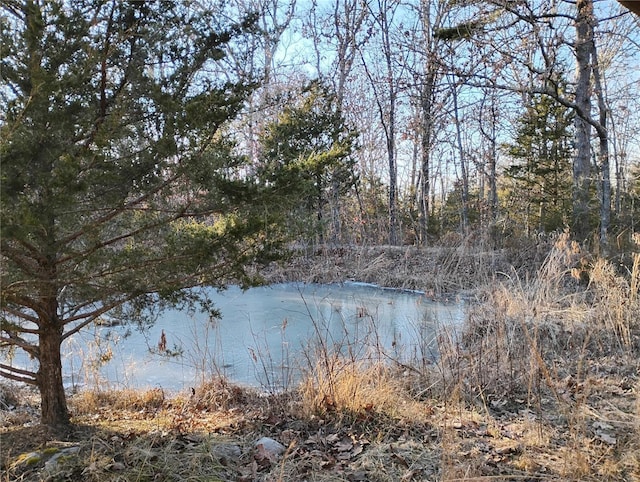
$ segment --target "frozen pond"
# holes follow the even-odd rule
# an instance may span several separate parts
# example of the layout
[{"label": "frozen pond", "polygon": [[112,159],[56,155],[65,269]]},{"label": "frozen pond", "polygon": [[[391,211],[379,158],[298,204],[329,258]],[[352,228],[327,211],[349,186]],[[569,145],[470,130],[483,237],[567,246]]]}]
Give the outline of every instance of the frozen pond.
[{"label": "frozen pond", "polygon": [[[211,295],[223,318],[211,322],[206,314],[193,314],[172,310],[166,311],[150,329],[142,334],[134,328],[97,326],[81,333],[63,343],[65,384],[69,387],[98,385],[111,388],[139,388],[158,387],[173,391],[195,386],[213,375],[223,375],[236,382],[274,390],[288,387],[298,378],[301,366],[307,367],[319,347],[360,358],[373,357],[403,361],[414,359],[433,359],[437,357],[435,330],[460,323],[464,316],[462,303],[436,303],[420,293],[385,289],[358,283],[320,285],[287,283],[255,288],[243,291],[236,287]],[[166,347],[164,356],[158,353]]]}]

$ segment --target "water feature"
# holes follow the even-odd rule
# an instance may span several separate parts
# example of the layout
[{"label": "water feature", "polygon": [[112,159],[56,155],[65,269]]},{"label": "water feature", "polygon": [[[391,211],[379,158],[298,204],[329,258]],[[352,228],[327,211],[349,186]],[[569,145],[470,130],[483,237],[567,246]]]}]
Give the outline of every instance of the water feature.
[{"label": "water feature", "polygon": [[[329,284],[325,285],[288,283],[254,288],[244,291],[234,286],[221,293],[212,293],[213,299],[223,318],[211,322],[206,314],[170,310],[165,312],[152,327],[143,333],[123,326],[110,327],[99,326],[78,334],[63,345],[63,369],[67,386],[100,385],[116,388],[127,387],[143,388],[161,387],[172,392],[195,385],[213,375],[224,375],[235,382],[273,389],[289,387],[299,376],[300,364],[309,366],[308,359],[318,347],[341,350],[345,355],[363,358],[381,355],[402,361],[415,357],[430,359],[437,357],[435,335],[438,327],[455,325],[463,319],[462,303],[438,303],[417,292],[384,289],[361,283]],[[166,353],[179,353],[172,357]]]}]

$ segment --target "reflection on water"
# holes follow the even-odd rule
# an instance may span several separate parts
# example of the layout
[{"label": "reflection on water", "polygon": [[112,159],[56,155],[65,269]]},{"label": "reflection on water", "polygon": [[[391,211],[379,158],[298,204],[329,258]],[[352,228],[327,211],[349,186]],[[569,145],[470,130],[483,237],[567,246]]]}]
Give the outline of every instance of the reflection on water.
[{"label": "reflection on water", "polygon": [[[210,322],[205,314],[168,311],[145,334],[122,327],[99,327],[76,336],[63,345],[64,369],[67,385],[100,384],[111,387],[161,387],[167,390],[178,390],[195,385],[214,374],[224,375],[236,382],[273,389],[290,386],[299,375],[300,366],[308,366],[315,349],[340,350],[344,355],[361,358],[378,356],[403,362],[414,360],[433,360],[437,355],[435,340],[436,329],[457,324],[463,320],[463,304],[444,304],[431,301],[420,293],[383,289],[360,283],[332,284],[324,285],[287,283],[249,289],[243,293],[238,287],[231,287],[223,293],[213,293],[212,297],[222,314],[221,320]],[[157,354],[159,347],[179,356],[161,356]]]}]

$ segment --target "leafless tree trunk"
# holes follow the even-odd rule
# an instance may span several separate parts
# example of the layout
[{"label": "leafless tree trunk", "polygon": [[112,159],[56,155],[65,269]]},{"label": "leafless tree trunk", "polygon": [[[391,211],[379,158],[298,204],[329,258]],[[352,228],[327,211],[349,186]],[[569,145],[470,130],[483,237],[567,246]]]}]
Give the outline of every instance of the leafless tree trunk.
[{"label": "leafless tree trunk", "polygon": [[[488,182],[488,190],[489,224],[496,222],[498,211],[497,172],[497,137],[498,109],[496,102],[495,93],[491,93],[488,110],[489,115],[485,127],[484,117],[480,113],[480,131],[483,137],[488,144],[487,152],[482,162],[482,171],[484,176]],[[486,96],[482,99],[481,106],[481,110],[484,110],[484,105],[486,101]]]},{"label": "leafless tree trunk", "polygon": [[372,12],[381,37],[382,56],[384,76],[383,84],[385,91],[381,92],[377,81],[374,77],[363,55],[362,60],[363,66],[373,88],[381,124],[384,131],[387,159],[389,181],[388,194],[388,242],[392,245],[399,245],[400,237],[397,210],[398,181],[396,151],[396,112],[398,96],[397,71],[393,63],[393,49],[391,41],[391,24],[397,3],[391,0],[378,0],[377,11]]},{"label": "leafless tree trunk", "polygon": [[611,185],[610,172],[609,149],[609,137],[607,125],[608,113],[598,57],[597,53],[597,49],[594,42],[592,49],[592,56],[594,83],[595,91],[598,104],[599,116],[598,126],[599,152],[598,151],[601,189],[600,210],[600,241],[601,245],[606,246],[608,241],[608,232],[611,221]]},{"label": "leafless tree trunk", "polygon": [[[600,213],[599,226],[599,237],[601,245],[606,246],[608,231],[611,219],[611,189],[609,151],[609,137],[607,127],[608,110],[605,99],[602,79],[594,37],[594,32],[596,20],[593,9],[593,0],[577,0],[576,30],[577,34],[576,45],[577,81],[575,102],[577,107],[576,124],[576,157],[574,163],[574,212],[577,235],[583,238],[590,232],[589,213],[590,190],[594,184],[590,168],[591,147],[590,140],[592,125],[596,130],[599,142],[597,161],[599,183],[598,188]],[[591,116],[593,90],[596,96],[599,116],[597,122]]]},{"label": "leafless tree trunk", "polygon": [[580,240],[586,238],[590,230],[589,212],[590,194],[591,187],[593,186],[590,160],[591,154],[591,134],[592,126],[588,117],[592,109],[591,94],[591,77],[592,71],[590,62],[592,54],[594,26],[593,4],[592,0],[577,0],[576,31],[577,35],[575,45],[577,76],[575,99],[575,103],[578,109],[578,114],[575,118],[576,138],[576,153],[573,166],[573,203],[574,231]]},{"label": "leafless tree trunk", "polygon": [[466,158],[462,142],[461,120],[459,112],[458,99],[458,88],[454,81],[450,82],[452,97],[454,118],[456,127],[456,144],[460,161],[460,171],[462,186],[461,225],[461,230],[463,235],[467,234],[469,223],[468,209],[469,199],[469,179]]},{"label": "leafless tree trunk", "polygon": [[418,243],[424,247],[427,243],[427,237],[429,225],[429,203],[431,187],[431,169],[432,143],[434,135],[434,104],[439,65],[438,51],[439,45],[432,32],[439,27],[441,19],[440,12],[435,12],[435,19],[432,15],[432,2],[428,0],[420,0],[420,15],[422,31],[423,57],[423,78],[420,90],[421,148],[421,161],[420,184],[418,192],[419,215],[418,224]]}]

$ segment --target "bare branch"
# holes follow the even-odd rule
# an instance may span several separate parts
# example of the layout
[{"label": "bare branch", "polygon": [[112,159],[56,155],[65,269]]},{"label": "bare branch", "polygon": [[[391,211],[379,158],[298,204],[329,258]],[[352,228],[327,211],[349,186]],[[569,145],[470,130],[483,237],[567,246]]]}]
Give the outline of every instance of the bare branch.
[{"label": "bare branch", "polygon": [[16,381],[26,383],[32,385],[37,385],[37,377],[36,373],[26,370],[21,369],[8,365],[0,363],[0,376]]}]

